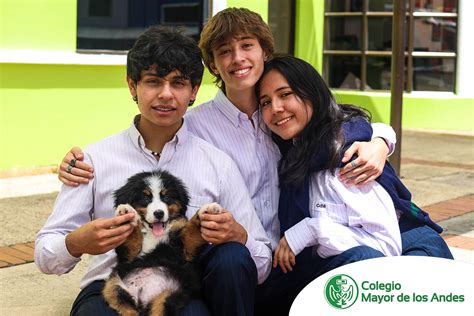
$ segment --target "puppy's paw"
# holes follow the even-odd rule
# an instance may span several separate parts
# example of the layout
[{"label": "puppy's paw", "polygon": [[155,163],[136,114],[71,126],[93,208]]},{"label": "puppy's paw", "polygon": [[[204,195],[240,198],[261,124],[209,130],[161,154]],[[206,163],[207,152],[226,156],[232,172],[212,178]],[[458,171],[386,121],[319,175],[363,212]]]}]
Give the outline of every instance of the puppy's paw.
[{"label": "puppy's paw", "polygon": [[129,222],[134,226],[138,226],[137,225],[140,218],[139,214],[137,212],[131,205],[127,204],[121,204],[119,205],[118,205],[115,211],[115,216],[119,216],[124,215],[129,213],[133,213],[135,215],[133,219]]},{"label": "puppy's paw", "polygon": [[219,214],[224,212],[224,208],[217,203],[211,203],[203,205],[200,209],[199,208],[198,215],[199,215],[207,213],[210,214]]}]

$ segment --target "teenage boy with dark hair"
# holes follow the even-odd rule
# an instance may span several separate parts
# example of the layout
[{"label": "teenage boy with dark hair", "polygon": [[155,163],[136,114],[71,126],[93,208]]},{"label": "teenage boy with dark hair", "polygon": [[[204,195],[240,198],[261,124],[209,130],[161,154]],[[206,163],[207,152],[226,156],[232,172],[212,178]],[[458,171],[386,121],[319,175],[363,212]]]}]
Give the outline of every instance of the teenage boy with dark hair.
[{"label": "teenage boy with dark hair", "polygon": [[[239,234],[230,237],[226,243],[208,246],[200,256],[198,260],[203,269],[203,277],[211,279],[226,279],[248,278],[252,286],[257,283],[257,279],[265,279],[271,268],[271,252],[268,239],[256,214],[244,182],[236,165],[226,154],[204,141],[190,134],[183,116],[189,104],[193,103],[201,81],[203,68],[200,51],[191,39],[175,31],[152,27],[139,37],[127,57],[127,83],[133,99],[137,104],[141,114],[136,116],[130,128],[89,146],[85,150],[85,161],[95,168],[95,178],[86,185],[75,187],[63,186],[57,198],[53,212],[37,236],[35,250],[35,262],[43,273],[63,274],[72,270],[84,254],[91,254],[88,271],[81,281],[81,290],[72,308],[71,315],[117,315],[106,304],[101,294],[102,288],[116,261],[114,249],[124,241],[132,231],[129,214],[113,217],[113,192],[124,184],[128,178],[138,172],[164,169],[181,178],[189,189],[190,201],[187,212],[189,218],[205,203],[217,202],[229,211],[219,215],[232,219],[239,228]],[[194,301],[183,310],[183,315],[209,315],[202,301]],[[202,217],[203,228],[216,222],[212,213]],[[203,291],[206,302],[210,308],[217,303],[205,296],[206,292],[206,286]],[[229,269],[229,262],[238,262],[242,270]],[[214,240],[211,232],[208,236],[203,233],[204,238],[210,242]],[[221,288],[222,298],[226,298],[226,288]]]}]

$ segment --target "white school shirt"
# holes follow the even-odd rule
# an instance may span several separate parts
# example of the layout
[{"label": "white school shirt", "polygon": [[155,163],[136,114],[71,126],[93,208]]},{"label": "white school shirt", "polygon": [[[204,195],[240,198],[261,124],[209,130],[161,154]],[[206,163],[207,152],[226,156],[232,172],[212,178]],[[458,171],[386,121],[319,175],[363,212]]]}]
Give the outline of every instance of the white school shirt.
[{"label": "white school shirt", "polygon": [[[125,184],[129,177],[139,172],[163,169],[182,179],[189,191],[190,201],[186,214],[189,218],[205,203],[217,202],[232,213],[237,222],[246,229],[248,236],[246,245],[257,267],[259,284],[263,282],[271,270],[271,255],[270,243],[255,211],[244,182],[236,165],[226,154],[203,140],[192,135],[188,131],[185,122],[172,140],[164,146],[159,162],[144,145],[144,140],[133,123],[129,129],[104,139],[85,148],[85,162],[92,165],[95,171],[95,177],[86,185],[71,187],[63,185],[55,203],[54,210],[37,236],[35,248],[35,262],[42,272],[60,275],[69,272],[80,260],[69,253],[66,247],[65,240],[66,235],[94,218],[109,218],[114,216],[113,192]],[[80,285],[82,289],[93,281],[106,279],[116,263],[116,251],[112,250],[104,254],[91,256],[88,271],[82,279]]]},{"label": "white school shirt", "polygon": [[[188,111],[185,116],[187,120],[190,132],[212,144],[226,153],[235,161],[243,177],[258,216],[271,242],[272,247],[274,251],[280,239],[280,226],[278,216],[279,190],[278,173],[277,168],[281,155],[277,146],[271,138],[271,132],[263,122],[260,111],[256,111],[252,116],[252,121],[249,120],[247,115],[236,108],[220,89],[213,100],[202,104]],[[373,137],[381,137],[388,143],[390,153],[393,152],[396,141],[395,131],[391,127],[381,123],[372,123]]]},{"label": "white school shirt", "polygon": [[311,174],[310,183],[310,218],[306,218],[290,228],[285,233],[288,244],[296,256],[306,247],[314,246],[319,256],[323,258],[337,255],[351,248],[364,245],[380,251],[386,256],[399,256],[402,250],[401,237],[396,212],[391,197],[379,183],[374,181],[361,187],[354,186],[346,187],[337,177],[339,170],[333,175],[329,169]]}]

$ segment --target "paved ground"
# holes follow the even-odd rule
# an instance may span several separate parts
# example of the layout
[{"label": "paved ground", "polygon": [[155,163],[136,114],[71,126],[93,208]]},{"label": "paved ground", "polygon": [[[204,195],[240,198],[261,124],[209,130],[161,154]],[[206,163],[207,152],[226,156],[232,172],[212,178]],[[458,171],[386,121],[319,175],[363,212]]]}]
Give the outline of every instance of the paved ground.
[{"label": "paved ground", "polygon": [[[44,275],[39,272],[32,261],[33,242],[36,233],[44,223],[53,206],[55,197],[60,186],[55,174],[0,179],[0,215],[2,219],[0,230],[0,315],[67,315],[71,304],[78,292],[79,279],[86,269],[87,257],[70,273],[61,277]],[[447,241],[456,259],[474,264],[474,137],[432,134],[416,132],[405,132],[403,135],[401,176],[413,194],[415,202],[429,211],[433,218],[445,228],[443,236]]]}]

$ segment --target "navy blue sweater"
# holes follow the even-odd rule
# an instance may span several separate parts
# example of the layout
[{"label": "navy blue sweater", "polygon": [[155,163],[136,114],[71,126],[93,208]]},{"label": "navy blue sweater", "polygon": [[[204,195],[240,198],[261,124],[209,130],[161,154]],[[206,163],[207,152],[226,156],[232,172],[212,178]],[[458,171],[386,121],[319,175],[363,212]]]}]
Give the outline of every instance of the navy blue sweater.
[{"label": "navy blue sweater", "polygon": [[[431,220],[428,214],[411,201],[411,194],[398,177],[389,162],[387,160],[382,173],[376,180],[389,194],[394,204],[395,208],[401,212],[401,216],[411,221],[420,225],[427,225],[439,233],[442,233],[442,228]],[[310,216],[309,211],[309,173],[301,186],[297,187],[282,184],[279,203],[279,216],[281,232],[282,237],[286,230],[293,226],[305,218]],[[341,127],[342,128],[344,144],[340,154],[338,168],[344,165],[341,160],[344,152],[356,141],[370,141],[372,134],[372,128],[365,118],[361,117],[356,117],[348,121],[343,123]],[[309,169],[310,173],[321,171],[327,169],[327,164],[329,157],[328,148],[312,154],[311,164]],[[284,157],[292,145],[290,142],[277,142]]]}]

